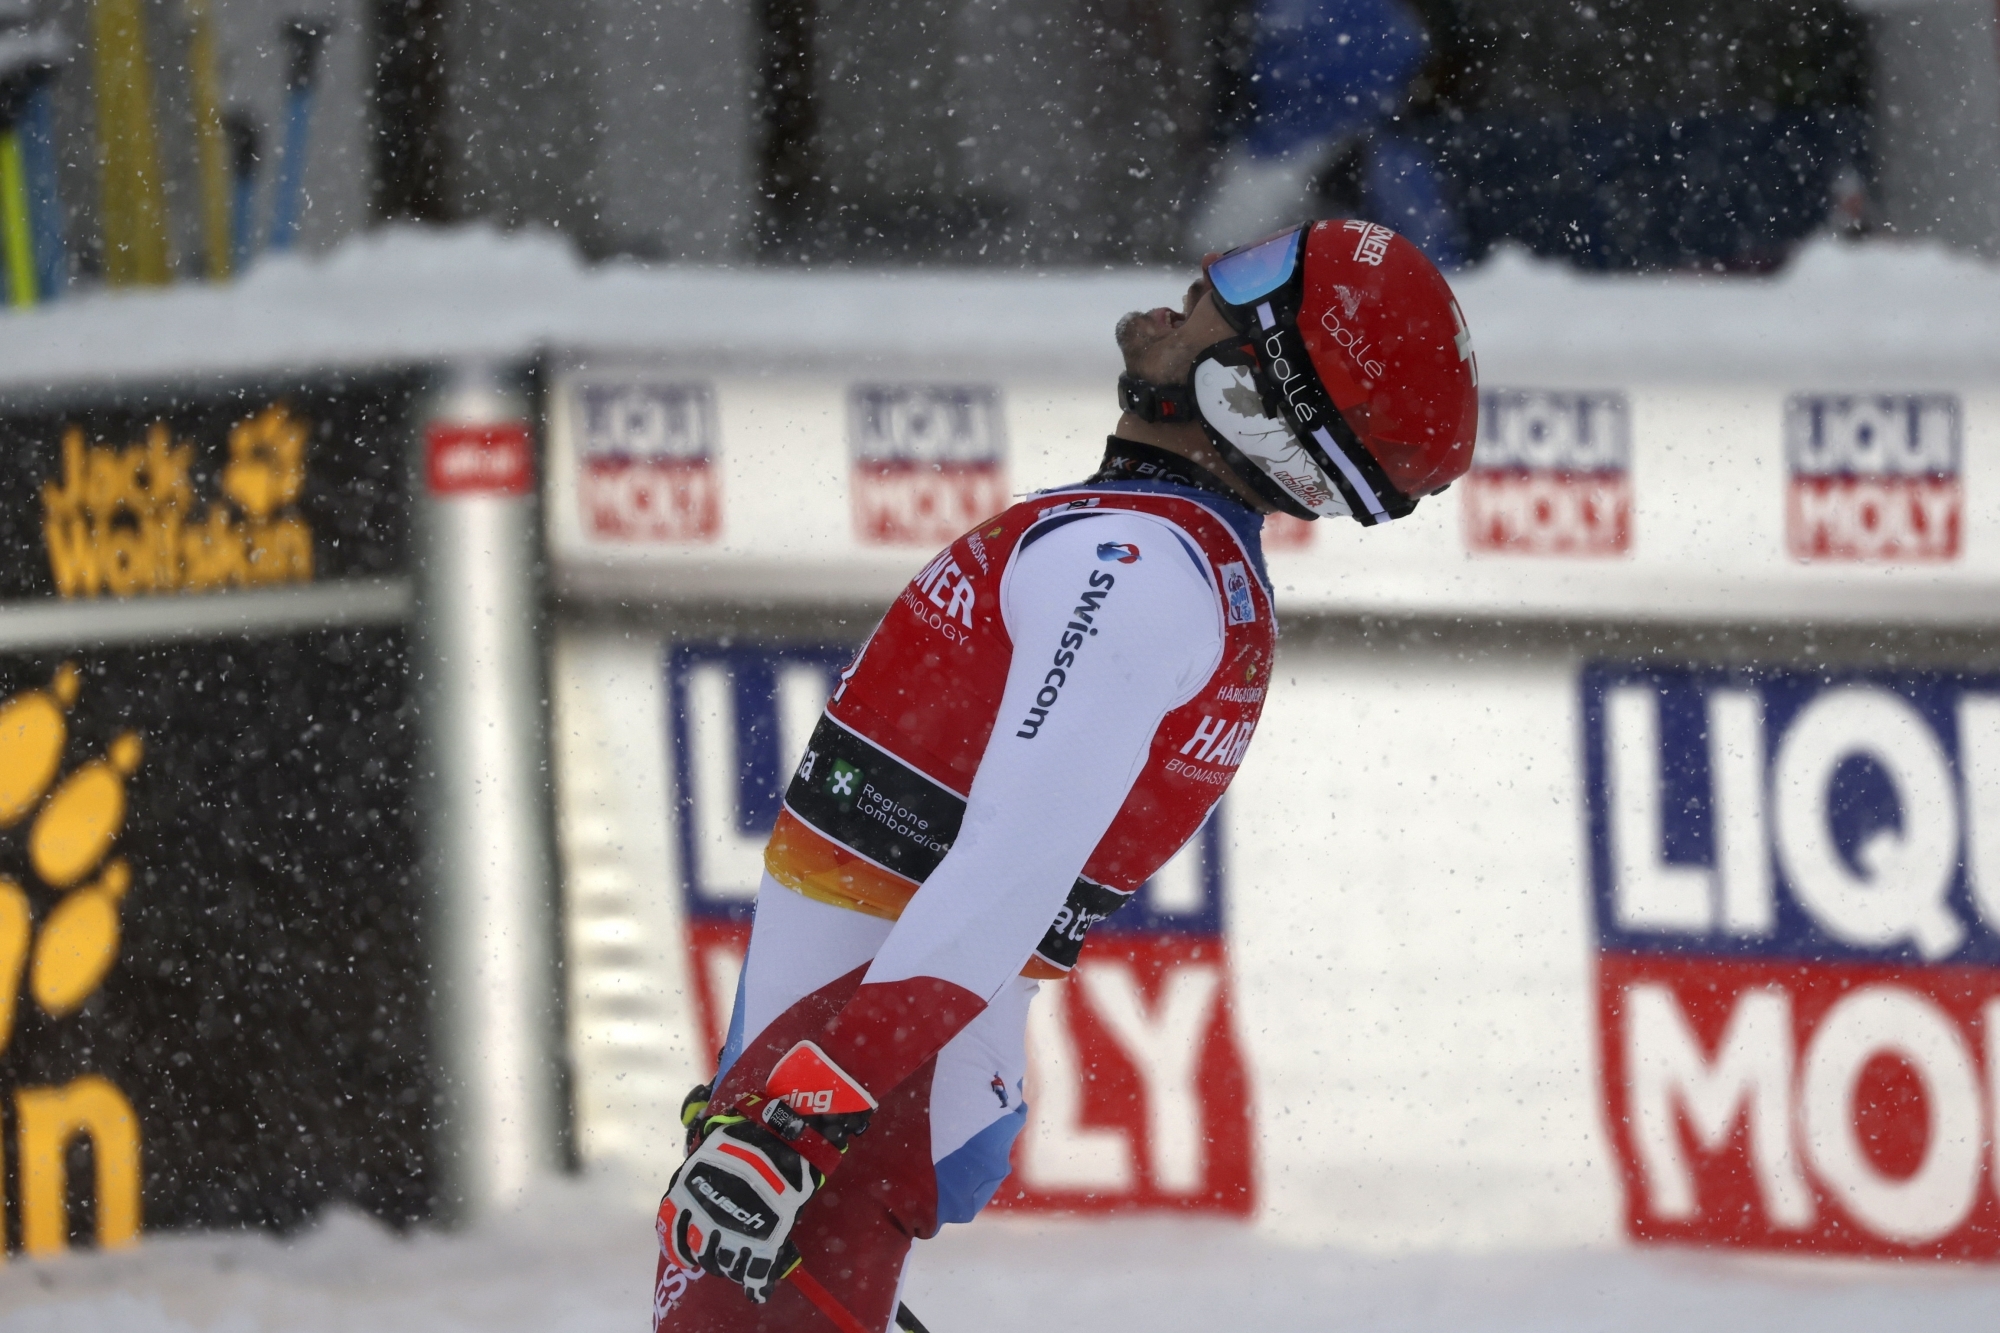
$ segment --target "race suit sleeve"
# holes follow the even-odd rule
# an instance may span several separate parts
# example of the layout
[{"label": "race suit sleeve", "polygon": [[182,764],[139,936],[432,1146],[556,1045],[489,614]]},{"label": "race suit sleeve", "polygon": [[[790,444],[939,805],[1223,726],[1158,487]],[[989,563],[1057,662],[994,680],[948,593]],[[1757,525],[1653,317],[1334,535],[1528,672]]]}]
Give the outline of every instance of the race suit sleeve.
[{"label": "race suit sleeve", "polygon": [[1220,599],[1191,543],[1171,525],[1140,513],[1117,511],[1079,517],[1024,542],[1003,580],[999,605],[1014,648],[999,714],[974,780],[957,841],[902,913],[849,1004],[831,1020],[818,1042],[823,1051],[879,1098],[917,1069],[978,1013],[1030,956],[1137,779],[1165,714],[1192,698],[1220,662],[1224,631]]}]

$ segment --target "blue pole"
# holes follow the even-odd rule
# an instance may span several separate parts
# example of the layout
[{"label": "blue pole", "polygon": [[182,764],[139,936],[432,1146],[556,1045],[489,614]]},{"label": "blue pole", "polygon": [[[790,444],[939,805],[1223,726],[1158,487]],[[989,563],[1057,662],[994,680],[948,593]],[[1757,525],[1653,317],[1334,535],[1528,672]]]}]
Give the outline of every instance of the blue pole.
[{"label": "blue pole", "polygon": [[310,85],[293,89],[289,96],[285,139],[272,206],[272,217],[268,248],[274,252],[286,252],[295,240],[303,185],[303,174],[312,92]]},{"label": "blue pole", "polygon": [[56,299],[67,287],[70,275],[63,213],[60,200],[53,131],[53,105],[50,87],[43,85],[29,97],[20,127],[24,170],[28,189],[30,218],[36,262],[38,292],[43,301]]},{"label": "blue pole", "polygon": [[289,250],[296,236],[301,207],[310,115],[320,48],[333,30],[333,23],[325,19],[299,17],[286,20],[280,31],[291,52],[285,141],[274,193],[268,248],[278,252]]}]

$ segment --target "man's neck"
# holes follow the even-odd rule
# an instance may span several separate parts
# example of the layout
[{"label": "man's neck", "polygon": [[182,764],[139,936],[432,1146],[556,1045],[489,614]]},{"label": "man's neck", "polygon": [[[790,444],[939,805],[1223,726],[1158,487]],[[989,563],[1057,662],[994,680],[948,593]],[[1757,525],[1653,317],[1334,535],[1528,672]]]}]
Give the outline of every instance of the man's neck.
[{"label": "man's neck", "polygon": [[1225,484],[1236,498],[1259,514],[1273,513],[1273,507],[1240,479],[1206,437],[1199,425],[1148,422],[1132,412],[1121,414],[1114,432],[1117,438],[1148,445],[1180,457],[1209,473]]}]

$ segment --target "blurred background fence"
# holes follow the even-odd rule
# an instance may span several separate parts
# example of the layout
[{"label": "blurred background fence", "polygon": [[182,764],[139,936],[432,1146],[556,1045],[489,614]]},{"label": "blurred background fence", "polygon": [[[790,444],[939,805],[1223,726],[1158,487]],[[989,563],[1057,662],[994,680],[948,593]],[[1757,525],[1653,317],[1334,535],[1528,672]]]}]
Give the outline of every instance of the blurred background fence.
[{"label": "blurred background fence", "polygon": [[1475,262],[1508,238],[1595,269],[1770,268],[1816,229],[1935,237],[1989,254],[2000,247],[2000,37],[1991,0],[1203,0],[581,0],[7,0],[0,8],[0,114],[10,300],[45,299],[75,280],[138,283],[230,275],[267,250],[322,250],[381,221],[492,221],[560,230],[591,257],[997,265],[1157,262],[1199,253],[1296,214],[1366,214],[1414,235],[1443,263]]}]

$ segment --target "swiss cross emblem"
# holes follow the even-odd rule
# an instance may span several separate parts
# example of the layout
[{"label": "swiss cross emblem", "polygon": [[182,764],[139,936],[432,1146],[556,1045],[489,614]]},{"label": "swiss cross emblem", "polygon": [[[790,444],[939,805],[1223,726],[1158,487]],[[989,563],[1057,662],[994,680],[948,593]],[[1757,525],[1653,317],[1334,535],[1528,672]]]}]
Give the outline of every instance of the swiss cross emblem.
[{"label": "swiss cross emblem", "polygon": [[1460,362],[1471,362],[1473,385],[1478,386],[1478,377],[1477,364],[1472,349],[1470,333],[1455,299],[1451,305],[1456,331],[1454,335],[1454,342]]}]

